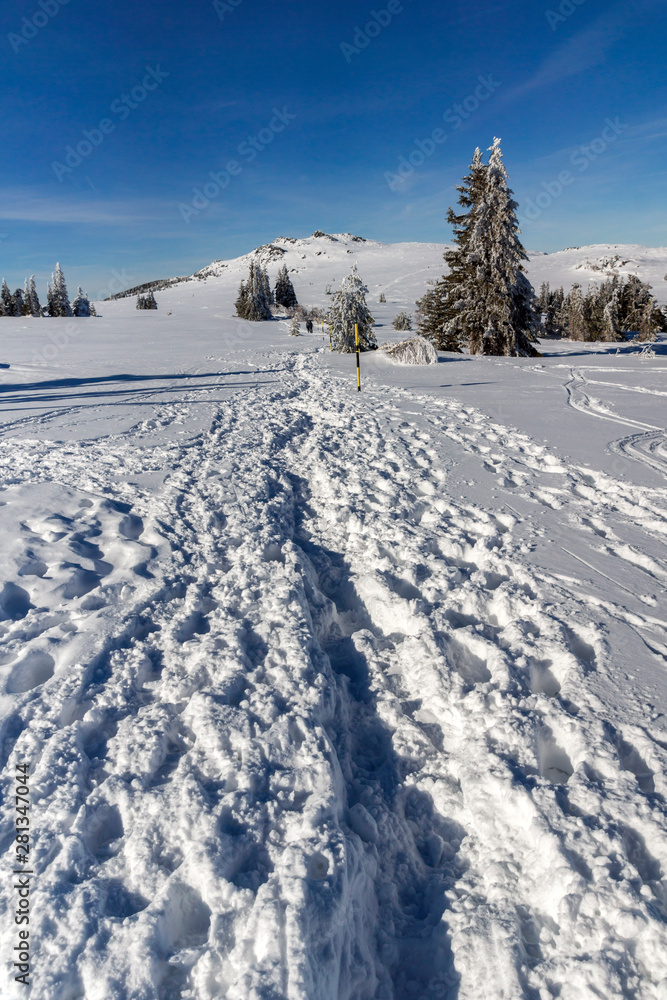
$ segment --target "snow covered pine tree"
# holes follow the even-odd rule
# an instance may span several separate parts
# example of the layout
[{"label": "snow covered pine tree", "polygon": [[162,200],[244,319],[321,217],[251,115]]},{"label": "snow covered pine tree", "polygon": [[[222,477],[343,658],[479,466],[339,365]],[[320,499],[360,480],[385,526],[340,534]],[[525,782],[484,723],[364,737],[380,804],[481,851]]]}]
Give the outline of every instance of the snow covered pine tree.
[{"label": "snow covered pine tree", "polygon": [[18,287],[13,294],[13,310],[14,308],[13,316],[20,317],[25,315],[25,305],[23,291]]},{"label": "snow covered pine tree", "polygon": [[141,310],[158,310],[158,305],[152,289],[144,296],[139,294],[137,298],[136,309]]},{"label": "snow covered pine tree", "polygon": [[507,184],[507,172],[503,164],[500,139],[495,138],[480,194],[471,208],[472,220],[465,256],[466,276],[464,283],[462,311],[469,316],[470,340],[470,353],[507,356],[533,356],[537,353],[531,345],[538,322],[536,302],[532,287],[526,278],[522,262],[528,258],[519,238],[519,229],[516,211],[518,207]]},{"label": "snow covered pine tree", "polygon": [[89,317],[91,314],[90,302],[79,285],[77,295],[72,304],[72,309],[74,317]]},{"label": "snow covered pine tree", "polygon": [[69,300],[67,289],[63,273],[59,263],[57,263],[55,272],[52,276],[53,285],[52,290],[52,304],[53,310],[50,315],[58,317],[70,317],[73,315],[71,306]]},{"label": "snow covered pine tree", "polygon": [[533,289],[525,274],[522,262],[527,256],[518,236],[517,205],[507,184],[507,173],[503,163],[499,139],[494,139],[488,166],[484,165],[481,151],[477,148],[468,174],[459,187],[459,203],[466,211],[458,215],[450,207],[447,219],[454,229],[454,247],[444,254],[450,272],[434,285],[419,302],[419,331],[440,349],[457,350],[466,345],[472,354],[535,356],[536,352],[532,346],[539,323],[537,304]]},{"label": "snow covered pine tree", "polygon": [[270,303],[267,296],[267,286],[270,290],[267,273],[261,266],[251,262],[247,282],[241,284],[236,302],[237,315],[241,318],[252,321],[262,321],[272,318]]},{"label": "snow covered pine tree", "polygon": [[469,173],[457,187],[459,194],[459,204],[468,211],[457,215],[452,208],[448,209],[447,220],[454,230],[454,246],[445,252],[444,258],[450,272],[434,283],[417,303],[418,317],[418,333],[432,342],[437,350],[460,352],[463,346],[469,346],[473,335],[470,310],[465,309],[466,292],[472,294],[469,284],[472,269],[468,256],[471,232],[476,220],[474,209],[483,198],[486,168],[482,161],[482,152],[476,149]]},{"label": "snow covered pine tree", "polygon": [[272,290],[267,270],[260,266],[259,271],[261,278],[264,296],[269,306],[274,305],[275,301],[274,294]]},{"label": "snow covered pine tree", "polygon": [[278,273],[275,289],[275,303],[288,309],[295,307],[298,303],[297,297],[292,283],[287,272],[286,264],[283,266]]},{"label": "snow covered pine tree", "polygon": [[405,311],[401,311],[393,320],[392,325],[396,331],[410,331],[412,328],[412,323],[410,314]]},{"label": "snow covered pine tree", "polygon": [[12,295],[5,279],[3,278],[2,286],[0,294],[0,298],[3,316],[13,316],[13,310],[14,308]]},{"label": "snow covered pine tree", "polygon": [[34,317],[41,317],[42,311],[36,287],[35,276],[32,274],[29,284],[29,299],[33,318]]},{"label": "snow covered pine tree", "polygon": [[333,349],[343,353],[354,353],[356,349],[355,344],[355,324],[359,325],[359,338],[362,351],[376,350],[378,345],[373,330],[374,320],[367,306],[366,297],[368,290],[358,272],[355,263],[350,273],[342,280],[340,289],[333,294],[327,318],[331,328]]},{"label": "snow covered pine tree", "polygon": [[[651,340],[657,332],[667,330],[667,318],[654,297],[649,284],[641,281],[636,275],[631,274],[624,278],[618,275],[597,285],[591,283],[584,297],[580,284],[574,284],[569,294],[564,294],[563,287],[552,293],[547,286],[543,290],[540,301],[558,305],[558,313],[553,325],[558,335],[574,340],[612,342],[624,340],[628,333],[639,333],[639,340]],[[544,323],[548,330],[549,318],[548,314]]]}]

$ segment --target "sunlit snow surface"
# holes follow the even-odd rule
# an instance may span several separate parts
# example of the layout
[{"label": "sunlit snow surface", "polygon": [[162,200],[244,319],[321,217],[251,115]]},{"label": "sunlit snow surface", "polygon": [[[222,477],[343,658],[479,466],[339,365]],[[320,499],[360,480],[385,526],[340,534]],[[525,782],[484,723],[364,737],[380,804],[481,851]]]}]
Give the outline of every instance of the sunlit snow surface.
[{"label": "sunlit snow surface", "polygon": [[[3,999],[28,993],[12,986],[15,765],[31,766],[34,883],[31,915],[32,1000],[586,1000],[664,1000],[667,996],[667,626],[664,613],[667,576],[667,338],[645,359],[636,345],[547,344],[536,360],[441,356],[438,366],[399,366],[380,354],[362,356],[362,394],[357,394],[354,356],[332,355],[322,333],[292,339],[288,322],[241,324],[230,316],[242,265],[232,263],[217,277],[158,292],[159,312],[135,312],[133,300],[99,304],[99,320],[0,320],[0,431],[0,747],[2,786],[0,925]],[[301,302],[325,305],[324,286],[358,258],[382,341],[403,339],[389,325],[439,272],[442,248],[309,240],[289,253],[306,255],[292,276]],[[577,281],[576,261],[634,254],[664,302],[656,275],[667,272],[667,251],[603,247],[534,260],[533,281]]]}]

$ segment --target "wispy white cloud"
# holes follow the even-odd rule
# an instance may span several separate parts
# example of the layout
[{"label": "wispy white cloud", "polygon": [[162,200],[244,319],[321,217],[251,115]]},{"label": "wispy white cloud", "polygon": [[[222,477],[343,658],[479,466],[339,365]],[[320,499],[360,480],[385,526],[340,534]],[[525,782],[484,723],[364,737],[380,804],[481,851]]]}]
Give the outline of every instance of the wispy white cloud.
[{"label": "wispy white cloud", "polygon": [[623,34],[623,26],[620,19],[612,17],[611,12],[596,21],[593,25],[580,32],[546,58],[532,76],[504,96],[506,100],[514,101],[542,87],[555,85],[569,78],[588,71],[605,63],[609,50]]},{"label": "wispy white cloud", "polygon": [[604,64],[607,60],[610,49],[624,36],[629,26],[642,11],[648,13],[654,8],[664,7],[664,0],[633,0],[632,5],[623,0],[612,5],[590,25],[573,36],[566,42],[555,49],[526,81],[503,95],[505,100],[513,101],[543,87],[556,85],[567,79],[589,71]]},{"label": "wispy white cloud", "polygon": [[21,221],[45,224],[65,224],[70,223],[121,226],[156,220],[164,216],[171,206],[166,202],[162,203],[148,200],[84,199],[75,195],[64,197],[60,195],[54,197],[33,190],[11,188],[0,191],[0,221]]}]

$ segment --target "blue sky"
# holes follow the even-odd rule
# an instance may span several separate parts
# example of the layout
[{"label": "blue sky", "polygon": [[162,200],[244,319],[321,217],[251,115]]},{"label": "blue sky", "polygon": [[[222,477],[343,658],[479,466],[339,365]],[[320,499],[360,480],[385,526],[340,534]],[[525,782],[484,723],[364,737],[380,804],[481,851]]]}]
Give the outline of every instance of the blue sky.
[{"label": "blue sky", "polygon": [[570,0],[426,3],[422,0],[342,0],[326,6],[300,0],[211,0],[100,4],[85,0],[16,0],[2,6],[0,38],[4,121],[0,184],[0,271],[14,287],[35,272],[41,289],[58,259],[71,287],[80,283],[93,295],[156,277],[189,273],[214,259],[236,256],[280,235],[306,236],[316,229],[351,232],[386,241],[447,241],[445,214],[476,145],[486,148],[500,135],[512,186],[519,202],[526,248],[548,250],[599,241],[665,245],[667,78],[664,70],[667,6],[663,0]]}]

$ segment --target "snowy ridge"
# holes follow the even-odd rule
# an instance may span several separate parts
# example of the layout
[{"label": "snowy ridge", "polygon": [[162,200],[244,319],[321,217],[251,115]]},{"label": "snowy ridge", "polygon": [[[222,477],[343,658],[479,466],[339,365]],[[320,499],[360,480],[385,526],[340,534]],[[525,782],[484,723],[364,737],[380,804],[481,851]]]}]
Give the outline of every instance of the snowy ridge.
[{"label": "snowy ridge", "polygon": [[[442,257],[447,244],[402,243],[387,244],[346,234],[321,234],[304,239],[281,237],[233,260],[213,262],[186,278],[175,277],[138,286],[113,298],[128,296],[153,288],[157,292],[173,286],[177,292],[187,291],[183,286],[195,282],[229,285],[229,291],[236,290],[241,279],[246,277],[250,261],[258,262],[267,267],[273,280],[278,268],[285,264],[296,285],[300,300],[309,304],[326,305],[324,291],[327,285],[339,283],[355,262],[374,296],[381,291],[390,292],[397,284],[408,293],[405,302],[411,307],[425,292],[428,281],[438,278],[447,269]],[[667,302],[667,248],[647,248],[635,245],[594,245],[546,254],[537,252],[528,254],[527,273],[537,291],[545,280],[554,288],[562,285],[567,292],[576,281],[584,287],[614,275],[637,274],[641,279],[650,283],[659,302]],[[199,297],[204,289],[195,291]]]},{"label": "snowy ridge", "polygon": [[[317,354],[280,354],[265,358],[266,383],[210,407],[209,429],[179,440],[175,430],[205,393],[190,390],[182,401],[155,403],[148,417],[105,438],[63,442],[17,437],[3,442],[3,515],[14,518],[11,583],[2,591],[5,691],[2,763],[29,762],[33,776],[37,857],[34,940],[49,943],[49,955],[36,963],[32,996],[38,1000],[154,999],[417,1000],[664,998],[667,979],[666,807],[667,743],[630,685],[620,712],[608,701],[623,627],[662,664],[667,660],[667,628],[656,614],[654,592],[667,581],[665,492],[580,468],[470,405],[370,383],[361,398],[351,397],[348,381],[322,369]],[[534,568],[531,552],[545,540],[541,521],[456,496],[447,486],[455,464],[481,459],[519,506],[553,511],[553,537],[561,542],[559,512],[567,498],[577,531],[601,542],[606,556],[636,575],[628,608],[607,599],[591,613],[571,577]],[[4,852],[0,905],[11,908],[11,858]],[[6,799],[10,770],[3,770],[3,853],[12,837]],[[148,484],[157,470],[168,470],[163,489]],[[283,386],[269,379],[283,369]]]}]

